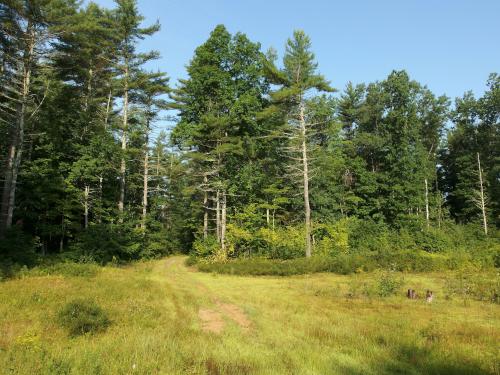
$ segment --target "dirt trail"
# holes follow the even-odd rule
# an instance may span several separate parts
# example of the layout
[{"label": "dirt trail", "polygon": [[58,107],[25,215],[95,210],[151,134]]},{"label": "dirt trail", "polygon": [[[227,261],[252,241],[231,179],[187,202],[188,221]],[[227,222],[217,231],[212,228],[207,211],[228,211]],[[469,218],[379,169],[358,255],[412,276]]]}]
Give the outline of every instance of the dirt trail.
[{"label": "dirt trail", "polygon": [[199,318],[202,322],[202,329],[207,332],[211,332],[219,334],[221,333],[225,325],[222,314],[217,311],[206,309],[200,309],[198,314]]},{"label": "dirt trail", "polygon": [[250,320],[241,307],[229,302],[223,302],[220,297],[214,294],[203,282],[196,280],[192,273],[188,271],[185,265],[183,264],[184,258],[180,257],[171,257],[164,263],[170,274],[175,274],[176,278],[182,275],[183,283],[189,279],[189,283],[193,284],[200,291],[207,295],[214,306],[213,308],[200,308],[198,312],[198,317],[202,324],[202,329],[206,332],[210,332],[218,334],[222,333],[226,324],[225,319],[230,319],[240,327],[244,332],[248,332],[252,325]]},{"label": "dirt trail", "polygon": [[242,309],[238,306],[233,304],[227,303],[223,303],[219,301],[216,302],[216,306],[229,318],[239,325],[243,330],[247,331],[250,329],[251,323],[249,319]]}]

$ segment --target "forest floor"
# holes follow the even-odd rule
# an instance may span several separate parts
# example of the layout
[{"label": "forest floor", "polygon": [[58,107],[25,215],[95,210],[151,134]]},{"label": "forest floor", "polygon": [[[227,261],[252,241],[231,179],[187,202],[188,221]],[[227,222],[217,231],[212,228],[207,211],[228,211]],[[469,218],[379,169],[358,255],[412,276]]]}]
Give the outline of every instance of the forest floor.
[{"label": "forest floor", "polygon": [[[173,257],[161,260],[139,263],[125,267],[104,267],[95,276],[29,276],[0,283],[0,374],[348,374],[499,374],[500,306],[493,303],[446,297],[446,280],[449,274],[405,274],[400,294],[389,297],[366,297],[358,290],[375,278],[375,274],[360,274],[348,276],[322,274],[287,277],[244,277],[200,273],[184,265],[184,257]],[[72,337],[58,325],[57,313],[67,302],[77,298],[85,298],[95,301],[108,313],[112,323],[106,331],[92,335]],[[431,288],[436,294],[431,305],[422,300],[407,300],[403,291],[410,287],[422,292]]]}]

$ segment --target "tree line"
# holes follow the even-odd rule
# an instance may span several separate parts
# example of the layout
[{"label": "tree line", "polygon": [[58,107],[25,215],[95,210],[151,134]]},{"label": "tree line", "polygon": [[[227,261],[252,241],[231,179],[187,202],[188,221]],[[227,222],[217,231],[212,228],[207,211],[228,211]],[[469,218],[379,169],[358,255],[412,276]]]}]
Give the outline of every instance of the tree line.
[{"label": "tree line", "polygon": [[[11,0],[0,3],[0,142],[2,195],[0,217],[0,239],[3,256],[63,254],[76,259],[106,262],[116,259],[135,259],[194,249],[198,254],[224,258],[256,252],[277,252],[278,257],[305,256],[341,248],[354,221],[361,229],[380,224],[397,232],[436,234],[451,226],[470,225],[488,237],[500,226],[500,76],[491,73],[481,98],[467,92],[452,104],[448,96],[436,96],[427,87],[411,79],[406,71],[393,71],[384,80],[366,84],[349,84],[339,92],[320,72],[308,35],[296,30],[287,42],[281,60],[275,50],[262,51],[260,43],[249,40],[244,33],[231,34],[223,25],[217,26],[197,49],[187,67],[187,77],[172,86],[165,71],[149,71],[145,64],[160,57],[157,51],[139,52],[140,41],[161,29],[158,23],[146,27],[135,0],[117,0],[113,10],[90,3],[84,6],[73,0]],[[175,117],[175,125],[168,131],[152,132],[167,112]],[[294,242],[288,249],[278,249],[288,241]]]}]

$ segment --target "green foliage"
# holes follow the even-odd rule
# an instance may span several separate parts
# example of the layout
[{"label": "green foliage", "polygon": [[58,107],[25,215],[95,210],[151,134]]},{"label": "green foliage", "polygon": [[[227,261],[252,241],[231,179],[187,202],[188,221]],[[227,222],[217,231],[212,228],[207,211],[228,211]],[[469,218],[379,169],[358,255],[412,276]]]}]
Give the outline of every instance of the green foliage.
[{"label": "green foliage", "polygon": [[255,257],[253,258],[243,258],[226,262],[209,262],[201,261],[197,262],[197,268],[203,272],[213,272],[226,274],[259,276],[264,275],[285,276],[330,271],[332,264],[330,259],[319,257],[291,259],[292,260],[273,260]]},{"label": "green foliage", "polygon": [[34,238],[17,226],[15,226],[6,232],[4,239],[0,239],[0,263],[15,263],[29,266],[35,264],[37,257],[36,252],[37,244]]},{"label": "green foliage", "polygon": [[262,245],[257,250],[259,254],[266,256],[272,259],[289,259],[301,257],[304,255],[304,230],[302,226],[300,227],[292,227],[278,228],[274,230],[267,228],[262,228],[255,234],[256,238],[255,241],[257,241]]},{"label": "green foliage", "polygon": [[139,258],[142,250],[142,238],[139,232],[132,228],[128,228],[123,225],[119,226],[113,225],[102,225],[96,224],[89,227],[79,235],[69,249],[68,256],[76,261],[82,258],[89,259],[101,264],[105,264],[113,260],[118,260],[129,261]]},{"label": "green foliage", "polygon": [[496,303],[500,305],[500,275],[497,270],[493,271],[497,274],[492,276],[492,272],[486,273],[474,267],[467,267],[446,278],[446,290],[450,297],[456,296],[465,300],[471,299]]},{"label": "green foliage", "polygon": [[215,254],[219,250],[220,246],[215,236],[209,236],[205,239],[196,239],[193,244],[193,249],[196,255],[200,257],[209,257]]},{"label": "green foliage", "polygon": [[401,277],[397,277],[393,272],[387,271],[381,274],[378,279],[377,288],[377,292],[380,297],[388,297],[396,294],[399,290],[403,283],[403,279]]},{"label": "green foliage", "polygon": [[112,323],[105,311],[97,305],[94,301],[82,299],[78,299],[67,303],[65,305],[59,312],[57,316],[57,322],[68,331],[71,336],[76,336],[86,334],[93,334],[104,331]]}]

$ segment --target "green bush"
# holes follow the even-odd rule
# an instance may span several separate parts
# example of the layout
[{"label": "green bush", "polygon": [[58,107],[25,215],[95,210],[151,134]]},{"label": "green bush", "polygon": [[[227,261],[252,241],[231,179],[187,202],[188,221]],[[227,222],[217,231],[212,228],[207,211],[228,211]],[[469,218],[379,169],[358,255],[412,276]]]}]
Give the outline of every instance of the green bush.
[{"label": "green bush", "polygon": [[39,260],[39,258],[36,253],[37,243],[36,239],[23,232],[21,228],[14,226],[6,232],[5,237],[0,242],[0,281],[6,279],[10,278],[15,276],[23,266],[33,267]]},{"label": "green bush", "polygon": [[388,297],[397,293],[399,289],[403,283],[403,279],[395,276],[393,272],[387,271],[381,274],[378,279],[377,288],[378,295],[381,297]]},{"label": "green bush", "polygon": [[189,267],[193,266],[197,264],[197,260],[196,256],[192,255],[191,255],[186,259],[185,264],[185,265]]},{"label": "green bush", "polygon": [[114,260],[130,261],[140,259],[142,250],[144,249],[144,239],[140,232],[134,228],[130,228],[125,225],[117,226],[113,225],[95,224],[79,234],[74,243],[72,243],[66,256],[75,261],[79,261],[82,257],[92,260],[101,264],[105,264]]},{"label": "green bush", "polygon": [[216,253],[220,246],[215,236],[209,236],[205,239],[199,238],[194,241],[193,245],[193,249],[196,255],[197,256],[203,258],[211,256]]},{"label": "green bush", "polygon": [[58,322],[62,327],[66,328],[71,336],[75,336],[89,333],[91,334],[103,331],[109,326],[111,322],[107,315],[95,302],[81,299],[69,302],[59,311],[58,318]]}]

